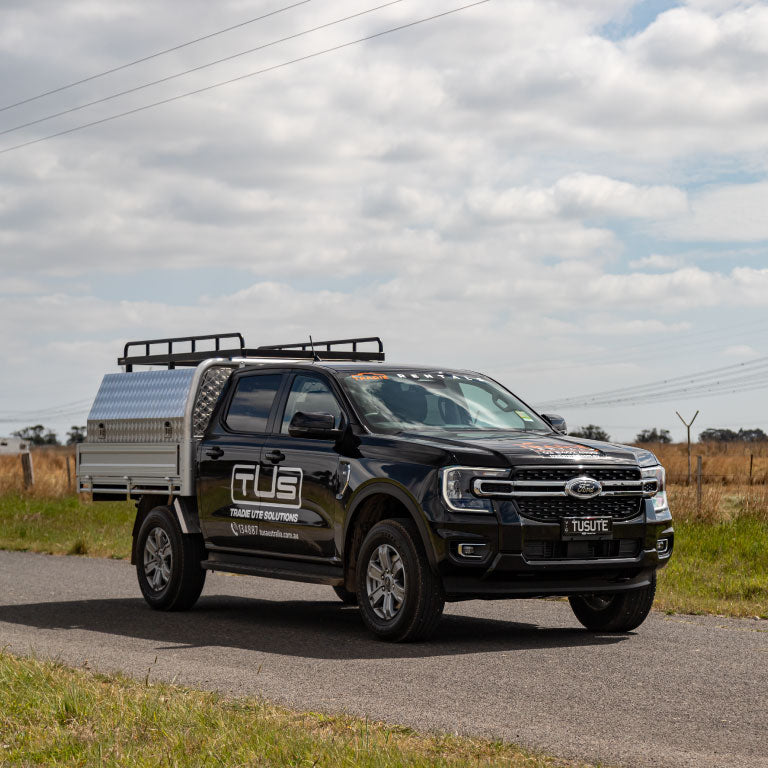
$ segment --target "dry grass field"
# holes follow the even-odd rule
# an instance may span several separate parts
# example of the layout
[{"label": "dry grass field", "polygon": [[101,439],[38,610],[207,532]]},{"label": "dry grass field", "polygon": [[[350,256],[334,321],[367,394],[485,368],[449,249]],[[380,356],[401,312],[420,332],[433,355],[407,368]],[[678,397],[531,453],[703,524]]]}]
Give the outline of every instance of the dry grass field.
[{"label": "dry grass field", "polygon": [[[694,443],[691,448],[692,460],[692,471],[695,479],[697,455],[702,457],[702,475],[704,484],[736,485],[761,484],[768,484],[768,442],[752,443]],[[666,469],[669,483],[685,483],[687,479],[687,444],[683,443],[673,444],[648,444],[641,446],[652,451]],[[750,464],[753,472],[750,477]]]},{"label": "dry grass field", "polygon": [[[0,495],[12,492],[22,493],[33,498],[49,499],[65,497],[72,494],[76,486],[75,473],[75,447],[47,447],[31,452],[34,478],[34,486],[28,490],[24,488],[22,465],[20,456],[0,455]],[[69,477],[67,473],[67,461],[69,461]]]}]

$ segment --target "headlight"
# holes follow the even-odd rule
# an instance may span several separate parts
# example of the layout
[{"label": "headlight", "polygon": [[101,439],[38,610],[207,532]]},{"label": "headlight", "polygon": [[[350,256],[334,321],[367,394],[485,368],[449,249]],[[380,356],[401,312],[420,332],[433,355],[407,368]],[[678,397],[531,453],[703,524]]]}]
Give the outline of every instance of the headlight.
[{"label": "headlight", "polygon": [[506,478],[510,471],[503,469],[497,469],[462,467],[446,467],[440,470],[440,482],[443,501],[449,509],[461,512],[492,513],[491,500],[479,498],[472,493],[473,481],[478,478]]},{"label": "headlight", "polygon": [[661,465],[657,464],[658,465],[641,469],[644,491],[646,496],[652,498],[655,512],[669,511],[665,483],[665,470]]},{"label": "headlight", "polygon": [[655,455],[650,451],[643,449],[638,449],[636,455],[638,463],[640,467],[654,467],[660,463]]}]

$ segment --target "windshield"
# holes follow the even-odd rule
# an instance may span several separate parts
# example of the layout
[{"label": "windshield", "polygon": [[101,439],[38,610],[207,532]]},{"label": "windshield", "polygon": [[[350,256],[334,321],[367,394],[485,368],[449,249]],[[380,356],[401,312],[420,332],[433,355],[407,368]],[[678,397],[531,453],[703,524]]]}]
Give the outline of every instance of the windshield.
[{"label": "windshield", "polygon": [[494,430],[537,431],[552,432],[551,428],[510,393],[495,383],[475,374],[440,371],[413,372],[409,371],[384,370],[372,372],[354,372],[341,375],[342,384],[370,428],[376,432]]}]

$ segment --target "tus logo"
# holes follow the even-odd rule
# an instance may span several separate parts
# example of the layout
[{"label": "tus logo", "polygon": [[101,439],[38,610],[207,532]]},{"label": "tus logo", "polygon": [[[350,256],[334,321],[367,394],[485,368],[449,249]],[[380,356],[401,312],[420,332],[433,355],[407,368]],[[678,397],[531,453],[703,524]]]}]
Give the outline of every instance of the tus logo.
[{"label": "tus logo", "polygon": [[291,467],[271,467],[262,472],[261,465],[246,465],[238,464],[233,466],[231,482],[231,497],[234,504],[261,506],[275,506],[300,509],[303,478],[303,469]]}]

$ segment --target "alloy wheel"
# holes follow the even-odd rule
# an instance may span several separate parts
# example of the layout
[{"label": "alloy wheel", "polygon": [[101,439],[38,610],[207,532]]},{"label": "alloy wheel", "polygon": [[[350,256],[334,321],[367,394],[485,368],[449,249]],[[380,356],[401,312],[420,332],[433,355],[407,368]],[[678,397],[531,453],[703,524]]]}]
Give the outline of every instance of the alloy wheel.
[{"label": "alloy wheel", "polygon": [[371,607],[378,618],[389,621],[394,619],[400,611],[405,600],[406,580],[406,574],[402,558],[396,549],[389,544],[382,544],[373,551],[369,560],[366,576],[367,596]]},{"label": "alloy wheel", "polygon": [[155,527],[148,534],[144,547],[144,572],[150,587],[157,592],[162,591],[167,585],[171,577],[173,562],[171,542],[167,533],[162,527]]}]

